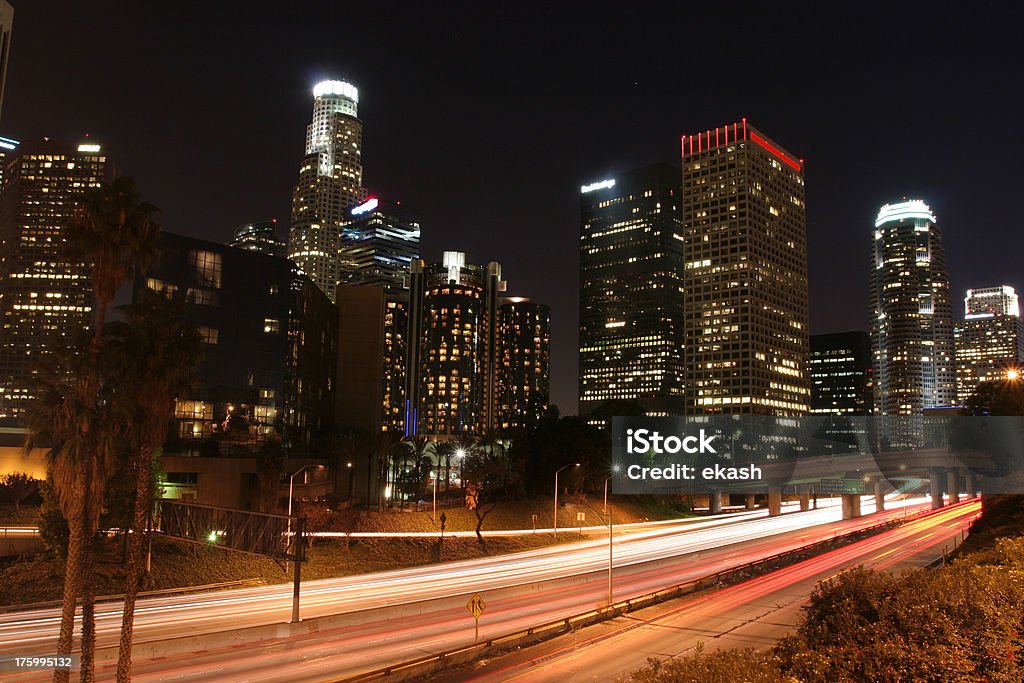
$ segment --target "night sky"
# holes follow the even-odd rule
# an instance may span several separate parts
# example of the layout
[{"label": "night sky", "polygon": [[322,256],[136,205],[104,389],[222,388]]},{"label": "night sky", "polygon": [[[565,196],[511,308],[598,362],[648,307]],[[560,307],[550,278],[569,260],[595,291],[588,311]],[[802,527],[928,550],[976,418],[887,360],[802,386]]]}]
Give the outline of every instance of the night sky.
[{"label": "night sky", "polygon": [[1018,194],[1023,183],[1021,36],[1009,2],[922,4],[928,13],[855,3],[814,8],[768,3],[551,3],[556,9],[531,4],[298,2],[293,4],[80,2],[10,0],[16,11],[0,134],[24,141],[43,136],[76,141],[86,132],[105,145],[120,172],[135,177],[145,197],[161,208],[163,229],[223,242],[243,222],[276,217],[285,226],[312,107],[312,84],[327,77],[351,80],[360,90],[365,183],[373,195],[402,201],[423,213],[423,256],[434,262],[443,250],[465,250],[472,262],[500,261],[511,292],[551,304],[553,320],[553,400],[565,414],[576,413],[579,185],[659,160],[679,164],[679,136],[745,118],[806,162],[812,333],[867,328],[867,268],[874,217],[880,204],[906,196],[929,202],[943,229],[957,318],[967,286],[1024,285],[1023,237]]}]

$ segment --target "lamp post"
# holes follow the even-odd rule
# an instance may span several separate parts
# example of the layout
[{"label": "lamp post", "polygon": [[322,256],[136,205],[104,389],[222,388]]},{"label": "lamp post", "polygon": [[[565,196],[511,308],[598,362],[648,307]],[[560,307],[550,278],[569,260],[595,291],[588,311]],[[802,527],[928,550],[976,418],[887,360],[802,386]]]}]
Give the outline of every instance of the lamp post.
[{"label": "lamp post", "polygon": [[353,485],[354,481],[353,462],[346,462],[346,468],[348,472],[348,495],[349,503],[350,507],[354,507],[353,498]]},{"label": "lamp post", "polygon": [[463,504],[465,501],[465,494],[464,471],[464,463],[466,455],[466,451],[460,447],[456,452],[456,456],[459,461],[460,494],[463,498]]},{"label": "lamp post", "polygon": [[301,468],[291,475],[289,482],[289,493],[287,514],[289,518],[288,525],[288,532],[289,540],[291,537],[291,520],[293,504],[293,498],[294,480],[297,475],[309,469],[313,469],[314,468],[318,470],[324,469],[325,465],[316,465],[310,464]]},{"label": "lamp post", "polygon": [[610,479],[615,475],[613,474],[604,479],[604,489],[605,511],[608,518],[608,526],[609,530],[608,541],[608,579],[607,584],[608,602],[609,608],[613,605],[613,518],[611,510],[608,503],[608,488]]},{"label": "lamp post", "polygon": [[436,521],[437,515],[437,476],[438,472],[435,471],[431,473],[433,476],[433,504],[432,521]]},{"label": "lamp post", "polygon": [[559,473],[570,467],[579,467],[581,463],[574,463],[563,467],[555,471],[554,505],[553,512],[553,534],[557,539],[557,522],[558,500],[558,481]]},{"label": "lamp post", "polygon": [[[294,551],[294,578],[291,623],[296,623],[300,621],[299,614],[299,601],[301,574],[300,576],[301,566],[298,560],[300,548],[296,545]],[[314,468],[318,470],[324,469],[324,465],[314,465],[310,464],[301,468],[291,475],[289,482],[288,521],[288,538],[290,544],[294,542],[291,532],[292,510],[294,479],[297,475],[309,469]],[[302,527],[300,523],[299,529],[299,533],[301,537]]]}]

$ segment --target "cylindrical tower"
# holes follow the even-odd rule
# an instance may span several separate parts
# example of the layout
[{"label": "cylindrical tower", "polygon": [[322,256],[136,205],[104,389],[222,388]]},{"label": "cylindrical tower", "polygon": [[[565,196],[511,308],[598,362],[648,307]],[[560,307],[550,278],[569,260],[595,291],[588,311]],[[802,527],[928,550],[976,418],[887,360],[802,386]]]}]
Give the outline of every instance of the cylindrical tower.
[{"label": "cylindrical tower", "polygon": [[939,226],[929,206],[920,200],[906,200],[881,207],[875,223],[870,276],[871,335],[875,384],[875,413],[883,415],[920,416],[925,408],[952,405],[956,399],[956,384],[952,311],[948,277]]},{"label": "cylindrical tower", "polygon": [[329,80],[318,83],[313,90],[314,100],[312,122],[307,126],[304,156],[300,168],[298,182],[293,191],[292,219],[288,247],[289,257],[334,301],[338,275],[339,225],[346,220],[345,209],[364,200],[367,193],[362,185],[362,123],[358,116],[358,89],[345,81]]}]

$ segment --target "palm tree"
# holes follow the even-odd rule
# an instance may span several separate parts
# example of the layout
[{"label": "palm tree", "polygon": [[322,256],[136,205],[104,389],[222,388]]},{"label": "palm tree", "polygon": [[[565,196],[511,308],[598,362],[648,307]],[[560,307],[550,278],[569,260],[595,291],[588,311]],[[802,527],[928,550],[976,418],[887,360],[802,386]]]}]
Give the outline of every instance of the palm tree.
[{"label": "palm tree", "polygon": [[[64,232],[68,257],[90,263],[95,306],[90,348],[61,372],[66,377],[50,376],[56,383],[42,389],[48,396],[42,401],[32,422],[30,441],[39,442],[39,437],[47,433],[53,440],[50,467],[55,488],[65,514],[74,542],[69,541],[65,572],[64,601],[57,653],[70,654],[76,599],[80,593],[82,601],[81,681],[92,682],[94,675],[95,622],[94,615],[93,542],[97,533],[109,458],[108,449],[114,435],[112,421],[100,418],[107,410],[99,395],[102,390],[100,370],[106,312],[122,283],[143,269],[154,253],[158,227],[153,219],[157,209],[141,200],[133,180],[124,176],[85,194]],[[54,681],[68,681],[68,671],[55,671]],[[54,419],[53,425],[42,424],[48,415]],[[69,375],[75,378],[69,386]]]},{"label": "palm tree", "polygon": [[140,288],[132,305],[121,307],[126,319],[109,324],[108,354],[111,365],[110,376],[118,378],[110,400],[118,418],[124,421],[131,449],[131,470],[135,480],[135,495],[127,567],[126,585],[116,680],[122,683],[130,682],[134,613],[142,563],[143,535],[153,504],[153,487],[152,474],[154,455],[163,445],[173,413],[174,399],[189,390],[194,382],[195,370],[201,356],[201,342],[196,327],[183,323],[183,299],[171,300],[146,288]]},{"label": "palm tree", "polygon": [[[92,548],[98,526],[103,492],[119,435],[105,400],[98,400],[94,390],[96,371],[94,347],[84,331],[69,347],[56,349],[45,357],[39,366],[37,398],[27,406],[25,418],[28,433],[25,448],[46,447],[48,478],[52,483],[60,509],[69,527],[58,651],[68,655],[71,650],[76,605],[79,594],[86,595],[82,587],[90,583]],[[70,672],[57,670],[54,681],[67,681]],[[92,671],[82,668],[83,680],[91,680]],[[83,660],[85,626],[83,621]]]},{"label": "palm tree", "polygon": [[[419,435],[412,435],[404,438],[402,442],[406,449],[405,453],[412,458],[414,476],[413,477],[415,488],[413,494],[418,496],[419,492],[425,484],[425,472],[429,471],[429,467],[431,463],[429,455],[430,443],[426,437]],[[409,478],[407,475],[405,478],[407,484]]]}]

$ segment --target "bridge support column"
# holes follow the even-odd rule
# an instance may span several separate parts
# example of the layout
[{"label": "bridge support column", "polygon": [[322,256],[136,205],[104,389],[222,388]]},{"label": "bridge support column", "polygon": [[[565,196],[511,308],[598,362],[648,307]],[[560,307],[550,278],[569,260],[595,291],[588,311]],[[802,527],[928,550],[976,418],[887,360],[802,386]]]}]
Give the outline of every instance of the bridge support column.
[{"label": "bridge support column", "polygon": [[955,504],[959,502],[959,493],[958,470],[957,468],[950,468],[946,470],[947,482],[947,492],[950,504]]},{"label": "bridge support column", "polygon": [[810,510],[811,504],[810,493],[805,491],[799,494],[799,499],[800,511],[806,511]]},{"label": "bridge support column", "polygon": [[770,486],[768,489],[768,503],[769,517],[772,517],[781,515],[782,494],[781,487],[775,486]]},{"label": "bridge support column", "polygon": [[876,512],[884,511],[885,495],[882,481],[877,481],[874,485],[874,493]]},{"label": "bridge support column", "polygon": [[753,510],[755,507],[755,494],[745,494],[745,510]]},{"label": "bridge support column", "polygon": [[975,475],[973,471],[967,470],[964,475],[966,499],[972,499],[977,497],[977,487]]},{"label": "bridge support column", "polygon": [[709,514],[720,514],[722,511],[722,505],[723,495],[721,491],[712,491],[709,495]]},{"label": "bridge support column", "polygon": [[942,492],[944,468],[940,467],[931,467],[928,471],[929,475],[931,500],[932,500],[932,509],[940,509],[943,505],[943,497]]},{"label": "bridge support column", "polygon": [[861,517],[861,504],[860,506],[861,496],[858,494],[841,494],[842,508],[842,519],[851,519]]}]

